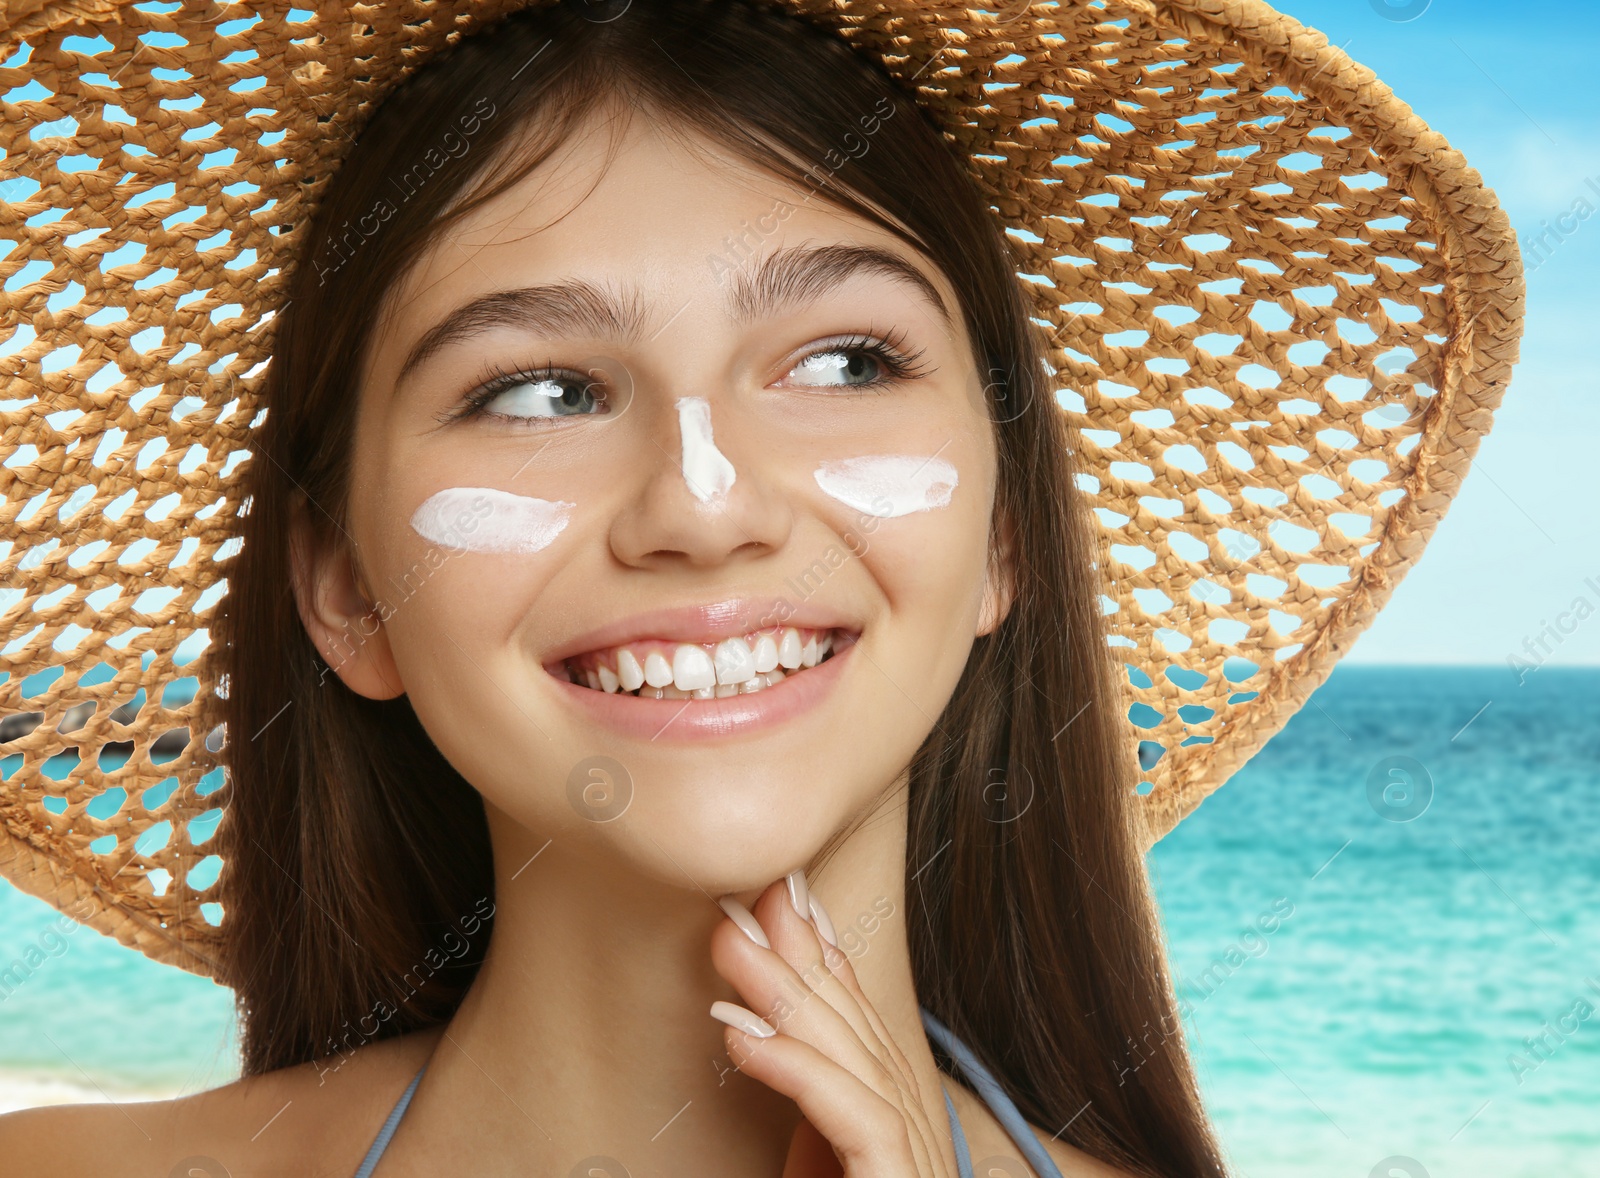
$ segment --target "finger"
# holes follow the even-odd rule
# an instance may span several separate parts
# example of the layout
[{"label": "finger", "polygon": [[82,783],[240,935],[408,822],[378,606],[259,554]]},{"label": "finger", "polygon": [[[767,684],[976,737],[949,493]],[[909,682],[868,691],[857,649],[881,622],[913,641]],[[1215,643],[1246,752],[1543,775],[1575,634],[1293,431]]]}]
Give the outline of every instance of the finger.
[{"label": "finger", "polygon": [[[850,954],[842,948],[832,917],[814,888],[807,897],[813,925],[822,943],[823,959],[836,983],[859,1008],[861,1015],[907,1081],[917,1116],[917,1125],[929,1143],[929,1151],[936,1158],[939,1171],[945,1174],[954,1174],[955,1146],[947,1114],[941,1115],[944,1105],[943,1089],[937,1089],[937,1096],[930,1097],[926,1086],[873,1004],[867,997],[854,970]],[[835,1005],[842,1005],[829,987],[825,991]]]},{"label": "finger", "polygon": [[741,1071],[794,1101],[805,1118],[833,1149],[847,1178],[912,1178],[919,1173],[902,1113],[848,1070],[810,1044],[785,1033],[762,1038],[729,1025],[724,1034],[730,1056],[737,1060]]},{"label": "finger", "polygon": [[[754,912],[774,950],[794,971],[811,992],[806,1001],[819,997],[846,1022],[857,1041],[872,1055],[894,1086],[894,1100],[910,1123],[912,1144],[924,1173],[939,1173],[946,1168],[932,1159],[943,1157],[929,1109],[924,1106],[919,1085],[903,1054],[886,1046],[887,1031],[875,1031],[865,998],[851,993],[831,971],[823,955],[828,948],[811,920],[808,899],[796,893],[809,892],[801,875],[797,881],[792,877],[770,886],[756,902]],[[802,918],[796,908],[805,903],[806,918]]]},{"label": "finger", "polygon": [[[908,1076],[921,1106],[926,1110],[934,1109],[915,1071],[862,989],[848,954],[837,945],[837,937],[831,917],[818,895],[813,890],[807,898],[813,913],[813,926],[823,942],[823,960],[832,975],[859,1006],[864,1018],[901,1070]],[[948,1140],[947,1128],[941,1135]],[[826,933],[835,933],[830,940]]]},{"label": "finger", "polygon": [[[776,950],[759,945],[730,919],[719,922],[712,932],[711,949],[712,962],[719,975],[735,987],[744,1003],[774,1028],[806,1042],[838,1062],[885,1099],[898,1099],[899,1086],[885,1061],[872,1053],[847,1021],[827,1003],[817,998],[794,969]],[[763,925],[757,927],[769,941]]]},{"label": "finger", "polygon": [[[810,917],[809,906],[804,918],[796,912],[791,899],[792,889],[781,880],[762,894],[751,909],[770,940],[773,950],[789,964],[810,991],[817,994],[840,1014],[860,1040],[872,1050],[875,1046],[876,1036],[858,1001],[839,981],[825,959],[826,946]],[[892,1063],[892,1057],[884,1050],[879,1061],[886,1066]]]},{"label": "finger", "polygon": [[[803,980],[849,1022],[861,1041],[888,1066],[907,1096],[906,1107],[927,1140],[950,1139],[947,1125],[938,1120],[909,1061],[862,990],[846,954],[823,936],[824,929],[833,933],[832,920],[818,898],[801,879],[800,887],[806,889],[807,918],[802,921],[794,910],[794,886],[762,893],[754,913],[768,933],[773,948],[795,968]],[[812,904],[823,913],[820,920],[812,918]]]}]

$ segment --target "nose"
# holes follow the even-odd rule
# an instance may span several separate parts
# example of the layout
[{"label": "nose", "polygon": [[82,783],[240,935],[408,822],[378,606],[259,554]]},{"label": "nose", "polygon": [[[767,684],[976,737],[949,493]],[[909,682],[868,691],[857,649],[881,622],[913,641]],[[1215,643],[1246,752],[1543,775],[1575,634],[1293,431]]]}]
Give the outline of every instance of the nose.
[{"label": "nose", "polygon": [[666,398],[656,407],[642,443],[641,468],[645,473],[637,493],[612,524],[612,549],[621,562],[639,568],[708,567],[777,552],[787,540],[793,524],[792,509],[759,462],[758,440],[722,399],[693,396]]}]

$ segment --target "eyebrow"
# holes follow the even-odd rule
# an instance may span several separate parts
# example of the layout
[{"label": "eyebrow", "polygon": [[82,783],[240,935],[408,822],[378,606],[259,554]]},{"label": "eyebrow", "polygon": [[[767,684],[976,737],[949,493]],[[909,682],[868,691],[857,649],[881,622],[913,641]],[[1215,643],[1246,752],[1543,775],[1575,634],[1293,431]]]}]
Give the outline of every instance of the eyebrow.
[{"label": "eyebrow", "polygon": [[408,353],[394,384],[397,390],[411,372],[439,351],[505,325],[541,334],[634,337],[643,329],[643,316],[636,295],[618,297],[587,281],[574,279],[545,285],[504,290],[477,297],[456,308],[421,337]]},{"label": "eyebrow", "polygon": [[774,251],[750,270],[736,269],[729,277],[727,308],[732,319],[744,326],[788,307],[814,301],[858,275],[880,275],[902,284],[924,297],[939,314],[947,327],[951,326],[951,314],[932,282],[913,264],[891,251],[877,247],[843,244],[817,247],[796,246]]},{"label": "eyebrow", "polygon": [[[492,292],[464,303],[427,331],[410,350],[394,382],[396,390],[417,367],[438,352],[501,326],[546,335],[582,335],[633,340],[644,334],[647,322],[636,287],[614,292],[579,278],[559,282]],[[726,274],[726,309],[735,322],[745,326],[791,306],[813,302],[859,275],[881,275],[911,288],[931,304],[949,330],[953,319],[936,287],[915,265],[889,250],[864,245],[790,246],[773,252],[754,265],[735,269]]]}]

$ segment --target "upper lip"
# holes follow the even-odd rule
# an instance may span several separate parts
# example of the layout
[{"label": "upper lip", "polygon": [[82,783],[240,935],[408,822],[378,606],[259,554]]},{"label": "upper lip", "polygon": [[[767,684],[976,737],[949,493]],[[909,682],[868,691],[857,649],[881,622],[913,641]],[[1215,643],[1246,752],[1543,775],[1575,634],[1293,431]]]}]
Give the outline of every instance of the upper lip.
[{"label": "upper lip", "polygon": [[621,646],[634,641],[652,639],[693,644],[712,643],[774,626],[819,629],[841,629],[853,634],[859,629],[836,611],[825,606],[802,603],[798,606],[784,598],[752,596],[726,599],[710,603],[659,609],[631,615],[573,637],[553,648],[546,657],[547,665],[558,665],[566,659],[589,652]]}]

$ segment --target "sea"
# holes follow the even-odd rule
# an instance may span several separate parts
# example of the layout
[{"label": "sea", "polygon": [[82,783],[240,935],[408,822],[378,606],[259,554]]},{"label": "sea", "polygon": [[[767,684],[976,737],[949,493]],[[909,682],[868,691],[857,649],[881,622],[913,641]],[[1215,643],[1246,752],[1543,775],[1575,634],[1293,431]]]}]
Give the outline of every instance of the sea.
[{"label": "sea", "polygon": [[[1234,1174],[1262,1178],[1593,1178],[1600,1175],[1600,668],[1388,667],[1339,666],[1281,733],[1148,854],[1198,1087]],[[238,1076],[231,993],[209,981],[154,963],[85,928],[61,935],[49,906],[0,883],[0,968],[33,943],[52,950],[26,983],[0,995],[0,1110],[71,1101],[145,1099],[211,1088]]]}]

